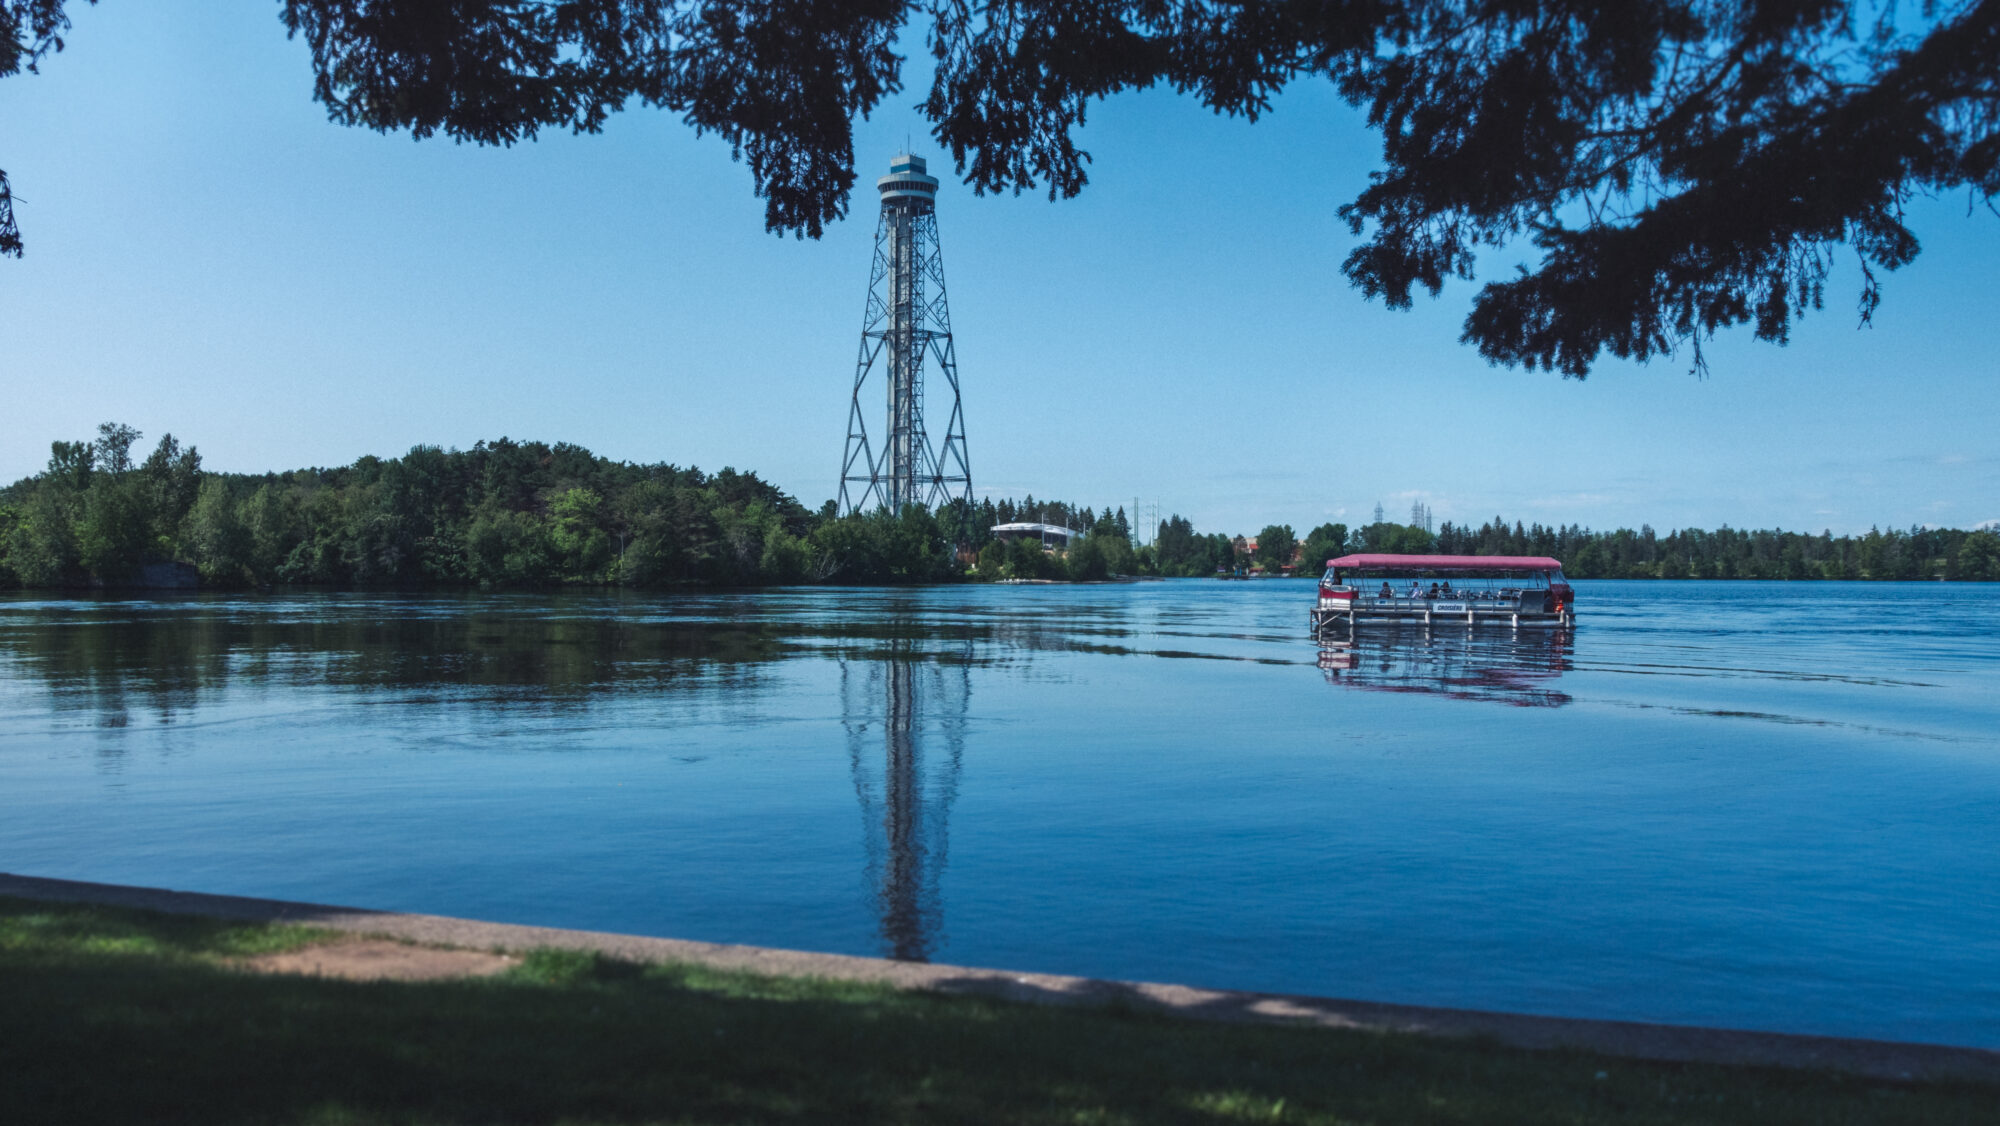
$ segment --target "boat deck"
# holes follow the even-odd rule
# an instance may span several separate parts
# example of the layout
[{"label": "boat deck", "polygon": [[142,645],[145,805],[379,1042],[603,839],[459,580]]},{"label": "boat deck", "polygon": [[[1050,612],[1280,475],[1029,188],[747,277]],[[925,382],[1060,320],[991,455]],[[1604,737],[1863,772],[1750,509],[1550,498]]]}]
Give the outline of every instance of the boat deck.
[{"label": "boat deck", "polygon": [[1573,626],[1573,612],[1522,608],[1523,598],[1453,600],[1400,597],[1354,598],[1350,606],[1315,606],[1308,616],[1315,637],[1336,630],[1349,630],[1368,623],[1399,623],[1435,626],[1502,624],[1511,627]]}]

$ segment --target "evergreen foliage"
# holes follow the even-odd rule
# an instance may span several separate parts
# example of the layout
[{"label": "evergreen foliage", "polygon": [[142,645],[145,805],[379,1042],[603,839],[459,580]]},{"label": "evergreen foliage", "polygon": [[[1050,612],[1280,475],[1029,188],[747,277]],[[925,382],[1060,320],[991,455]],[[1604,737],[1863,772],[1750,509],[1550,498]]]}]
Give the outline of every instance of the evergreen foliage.
[{"label": "evergreen foliage", "polygon": [[1498,517],[1477,528],[1443,523],[1434,549],[1443,554],[1546,555],[1563,560],[1566,575],[1577,578],[1827,579],[1913,580],[1932,579],[2000,581],[2000,532],[1913,527],[1906,531],[1874,529],[1862,536],[1816,535],[1775,530],[1683,529],[1661,536],[1650,526],[1596,533],[1576,526],[1511,525]]},{"label": "evergreen foliage", "polygon": [[1600,532],[1579,527],[1513,523],[1497,517],[1477,527],[1444,522],[1434,535],[1417,526],[1377,521],[1346,536],[1342,525],[1323,525],[1310,533],[1300,556],[1300,573],[1312,573],[1343,551],[1407,554],[1550,556],[1561,561],[1566,575],[1573,578],[1947,580],[2000,581],[2000,531],[1913,527],[1906,531],[1874,529],[1862,536],[1815,535],[1777,530],[1683,529],[1660,536],[1651,526]]},{"label": "evergreen foliage", "polygon": [[1199,535],[1189,520],[1177,514],[1160,523],[1154,547],[1158,573],[1169,576],[1203,576],[1234,569],[1236,562],[1234,548],[1229,537],[1221,534]]},{"label": "evergreen foliage", "polygon": [[205,585],[225,588],[279,583],[357,586],[620,584],[647,587],[687,584],[740,585],[810,581],[902,583],[947,579],[959,573],[952,539],[938,517],[920,508],[835,519],[816,515],[754,474],[612,461],[573,445],[497,440],[457,452],[419,445],[400,458],[363,457],[351,466],[254,475],[205,472],[197,452],[168,434],[142,463],[130,454],[139,432],[107,423],[95,442],[55,442],[47,470],[0,491],[0,582],[38,587],[124,585],[150,563],[191,562]]},{"label": "evergreen foliage", "polygon": [[[837,517],[830,502],[815,513],[754,474],[613,461],[574,445],[500,439],[460,451],[420,445],[399,458],[363,457],[350,466],[257,475],[208,472],[197,450],[166,434],[142,460],[133,453],[143,435],[130,427],[106,422],[94,440],[53,442],[46,470],[0,490],[0,586],[52,588],[133,585],[149,564],[191,564],[204,586],[224,588],[284,584],[343,586],[761,585],[810,582],[908,584],[971,579],[1097,580],[1128,576],[1207,576],[1256,564],[1270,574],[1289,564],[1308,576],[1345,551],[1554,556],[1574,578],[1920,579],[2000,581],[2000,531],[1916,527],[1840,537],[1765,530],[1594,531],[1494,519],[1478,527],[1444,522],[1437,531],[1383,520],[1355,529],[1333,522],[1314,527],[1300,544],[1288,524],[1263,528],[1253,561],[1229,535],[1200,533],[1178,513],[1159,523],[1153,543],[1138,547],[1124,507],[1093,508],[1033,498],[982,501],[933,513],[919,506]],[[1046,550],[1036,537],[998,543],[991,527],[1021,521],[1061,525],[1081,533],[1065,550]]]}]

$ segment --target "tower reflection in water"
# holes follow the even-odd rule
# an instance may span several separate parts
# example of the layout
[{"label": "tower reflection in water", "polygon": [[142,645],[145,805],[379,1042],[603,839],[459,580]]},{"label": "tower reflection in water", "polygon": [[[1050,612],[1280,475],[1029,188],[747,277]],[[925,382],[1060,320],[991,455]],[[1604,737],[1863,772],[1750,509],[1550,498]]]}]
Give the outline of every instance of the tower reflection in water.
[{"label": "tower reflection in water", "polygon": [[947,858],[949,811],[957,793],[970,691],[970,642],[963,655],[914,654],[909,641],[891,640],[882,660],[841,662],[843,716],[853,778],[863,817],[868,882],[874,895],[884,956],[900,960],[927,962],[942,944],[941,881]]},{"label": "tower reflection in water", "polygon": [[1569,629],[1504,631],[1401,629],[1392,628],[1376,632],[1362,632],[1349,641],[1323,647],[1317,660],[1330,683],[1370,691],[1432,694],[1525,707],[1562,707],[1573,700],[1554,683],[1573,667],[1574,639]]}]

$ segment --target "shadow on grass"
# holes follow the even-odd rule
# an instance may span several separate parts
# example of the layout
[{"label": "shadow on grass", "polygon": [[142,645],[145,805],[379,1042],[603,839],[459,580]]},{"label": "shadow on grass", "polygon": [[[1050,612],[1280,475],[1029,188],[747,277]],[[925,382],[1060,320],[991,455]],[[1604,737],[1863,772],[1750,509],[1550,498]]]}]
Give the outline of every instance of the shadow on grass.
[{"label": "shadow on grass", "polygon": [[247,956],[291,950],[332,937],[334,932],[307,926],[271,924],[79,904],[40,902],[0,896],[0,952],[25,955],[33,952],[147,955],[158,957]]},{"label": "shadow on grass", "polygon": [[[1905,1087],[1812,1073],[1645,1064],[1574,1053],[1530,1053],[1474,1043],[1331,1030],[1191,1022],[1128,1009],[1031,1007],[988,998],[906,993],[861,984],[753,977],[686,966],[641,967],[591,954],[540,950],[500,979],[414,984],[251,976],[203,960],[241,937],[179,929],[182,919],[78,907],[73,923],[16,926],[22,914],[63,915],[69,907],[0,905],[0,935],[41,934],[43,939],[9,939],[0,955],[0,1122],[402,1123],[897,1122],[1753,1123],[1990,1122],[1995,1091],[1968,1085]],[[166,954],[130,944],[159,927]],[[100,926],[128,945],[104,948],[91,937]]]},{"label": "shadow on grass", "polygon": [[1953,1079],[2000,1086],[2000,1053],[1987,1049],[1621,1021],[1431,1008],[1319,997],[1199,989],[1090,979],[998,974],[982,971],[935,982],[940,991],[1045,1005],[1082,1006],[1153,1013],[1171,1012],[1179,1017],[1226,1023],[1287,1023],[1333,1029],[1384,1031],[1487,1041],[1493,1045],[1542,1050],[1567,1048],[1625,1059],[1835,1071],[1882,1080]]}]

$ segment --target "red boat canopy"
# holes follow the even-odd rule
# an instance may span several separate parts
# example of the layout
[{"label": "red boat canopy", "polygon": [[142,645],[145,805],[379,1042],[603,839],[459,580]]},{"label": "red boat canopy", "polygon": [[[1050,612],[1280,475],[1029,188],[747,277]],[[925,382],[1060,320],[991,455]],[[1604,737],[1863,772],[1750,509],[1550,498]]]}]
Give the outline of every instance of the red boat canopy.
[{"label": "red boat canopy", "polygon": [[1327,566],[1337,568],[1397,568],[1434,570],[1482,571],[1495,570],[1561,570],[1559,560],[1547,557],[1369,554],[1353,554],[1328,560]]}]

